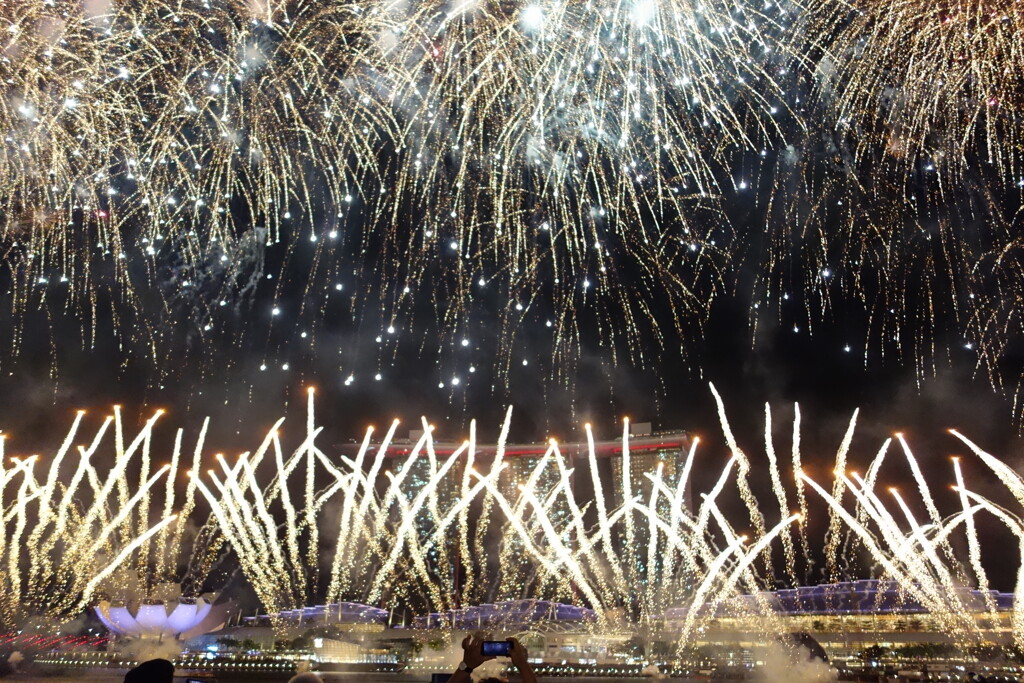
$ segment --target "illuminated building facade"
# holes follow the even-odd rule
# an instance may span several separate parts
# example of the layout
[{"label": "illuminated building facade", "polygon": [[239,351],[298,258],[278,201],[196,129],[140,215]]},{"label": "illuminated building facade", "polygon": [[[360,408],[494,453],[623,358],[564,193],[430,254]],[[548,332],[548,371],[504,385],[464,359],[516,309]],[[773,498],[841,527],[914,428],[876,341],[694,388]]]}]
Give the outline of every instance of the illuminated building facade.
[{"label": "illuminated building facade", "polygon": [[[970,632],[949,633],[943,622],[891,580],[870,579],[779,590],[735,597],[716,607],[714,616],[706,620],[707,627],[696,644],[701,645],[729,642],[752,647],[762,640],[763,615],[768,607],[780,632],[811,633],[834,661],[857,659],[865,649],[872,647],[899,652],[915,648],[938,652],[962,644],[991,645],[1012,644],[1011,618],[1014,602],[1013,594],[959,587],[950,604],[958,604],[975,625]],[[682,625],[687,607],[667,609],[664,616],[664,630],[671,633]]]}]

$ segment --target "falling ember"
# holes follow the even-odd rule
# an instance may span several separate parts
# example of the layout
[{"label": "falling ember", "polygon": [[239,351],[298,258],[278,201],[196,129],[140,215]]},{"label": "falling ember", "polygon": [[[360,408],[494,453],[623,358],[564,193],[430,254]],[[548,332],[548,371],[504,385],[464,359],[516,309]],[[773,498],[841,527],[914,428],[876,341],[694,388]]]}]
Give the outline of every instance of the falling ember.
[{"label": "falling ember", "polygon": [[[873,336],[864,343],[866,361],[877,344],[912,354],[919,370],[939,354],[938,312],[957,310],[954,324],[1000,386],[1009,332],[985,321],[1000,318],[1024,288],[1015,271],[996,263],[1000,295],[960,300],[959,292],[987,290],[972,265],[1012,248],[1014,232],[999,219],[1014,212],[999,193],[1022,182],[1020,96],[1022,9],[1014,0],[972,0],[954,8],[888,0],[780,3],[743,0],[525,3],[495,11],[477,2],[348,3],[211,0],[203,3],[24,0],[3,5],[3,151],[0,157],[0,263],[14,308],[28,320],[38,308],[87,319],[111,290],[129,315],[114,315],[122,339],[146,339],[144,358],[170,372],[171,330],[199,335],[203,363],[215,363],[217,336],[263,278],[302,291],[307,303],[296,312],[281,304],[282,289],[259,301],[274,329],[297,329],[260,368],[299,369],[284,357],[293,344],[314,345],[327,308],[345,296],[354,318],[379,317],[382,345],[408,344],[395,320],[415,318],[425,299],[440,303],[428,322],[438,333],[437,353],[457,344],[467,324],[487,323],[496,331],[494,373],[506,380],[530,325],[551,329],[543,359],[567,379],[589,336],[597,336],[615,362],[647,359],[654,338],[688,356],[715,299],[756,272],[753,308],[780,305],[792,285],[814,300],[842,296],[872,308]],[[994,181],[961,216],[948,190],[900,186],[909,176],[935,174],[941,187],[990,166]],[[726,200],[737,192],[758,192],[758,205],[776,207],[744,226],[727,216]],[[273,253],[308,249],[311,268],[293,273]],[[935,250],[903,233],[925,233],[934,212],[943,249]],[[798,208],[842,205],[819,226]],[[441,388],[466,387],[466,375],[445,369]],[[475,294],[484,285],[508,305],[495,307]],[[2,352],[18,356],[25,342],[19,333]],[[949,279],[949,291],[914,284]],[[812,150],[850,147],[816,160]],[[797,239],[817,230],[819,247]],[[592,307],[607,324],[590,325]],[[911,315],[918,298],[928,316]]]}]

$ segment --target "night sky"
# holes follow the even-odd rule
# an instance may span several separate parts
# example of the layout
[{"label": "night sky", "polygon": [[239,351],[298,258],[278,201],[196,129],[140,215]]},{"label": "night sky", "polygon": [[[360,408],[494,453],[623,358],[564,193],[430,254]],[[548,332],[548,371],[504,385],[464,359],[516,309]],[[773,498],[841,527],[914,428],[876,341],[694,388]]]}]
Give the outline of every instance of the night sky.
[{"label": "night sky", "polygon": [[[808,293],[794,287],[774,310],[753,308],[765,272],[757,257],[765,198],[735,193],[724,203],[737,230],[731,239],[749,242],[749,258],[733,265],[737,284],[715,297],[705,320],[693,320],[680,339],[669,331],[660,343],[651,334],[639,360],[619,352],[616,363],[596,318],[580,313],[581,344],[568,360],[553,358],[552,340],[539,322],[547,317],[542,309],[515,337],[507,374],[499,368],[504,333],[496,321],[507,304],[499,294],[478,298],[479,325],[468,347],[441,336],[429,304],[387,350],[377,341],[385,322],[345,304],[312,319],[296,314],[309,296],[310,255],[289,253],[284,263],[281,246],[268,248],[264,259],[286,275],[264,279],[247,297],[231,303],[232,321],[220,334],[202,334],[193,314],[202,303],[203,291],[173,302],[171,310],[126,302],[116,283],[100,289],[96,315],[51,293],[34,311],[6,311],[1,321],[8,343],[0,386],[0,409],[13,451],[46,450],[59,440],[74,408],[104,411],[117,402],[140,424],[156,406],[170,410],[166,423],[195,429],[203,417],[212,417],[219,450],[242,451],[253,445],[244,436],[264,428],[281,415],[302,414],[306,387],[317,387],[320,416],[332,440],[358,439],[367,424],[382,424],[397,416],[414,429],[423,415],[439,425],[442,437],[460,438],[470,419],[478,419],[482,434],[494,437],[507,405],[514,406],[513,439],[538,442],[551,435],[573,440],[582,437],[582,423],[590,421],[601,438],[616,438],[623,416],[653,422],[655,429],[685,429],[706,439],[705,457],[713,461],[726,455],[708,383],[713,382],[722,394],[741,445],[756,453],[762,444],[764,402],[787,415],[793,401],[803,406],[805,439],[823,450],[807,457],[831,459],[853,409],[862,409],[852,459],[870,457],[885,437],[903,430],[927,462],[941,463],[958,445],[944,431],[954,425],[986,448],[1012,461],[1020,450],[1020,422],[1009,389],[993,389],[973,350],[955,329],[938,329],[929,339],[938,350],[921,371],[919,358],[871,339],[864,301],[843,298],[838,287],[826,312],[812,312],[829,289]],[[139,319],[162,334],[155,355],[149,337],[132,334]],[[1011,346],[1002,366],[1012,380],[1022,356]],[[900,332],[912,340],[928,334],[912,326]],[[787,268],[795,272],[800,263],[796,252]],[[315,347],[304,336],[318,329]],[[664,319],[670,313],[665,307],[654,311]]]},{"label": "night sky", "polygon": [[[101,414],[116,403],[139,425],[157,408],[166,408],[165,434],[178,425],[195,432],[205,416],[214,420],[209,450],[239,453],[255,446],[261,432],[282,414],[301,426],[306,387],[316,386],[319,421],[334,444],[360,437],[367,424],[385,424],[395,417],[415,429],[422,414],[437,425],[440,438],[460,439],[474,417],[484,440],[494,438],[507,405],[513,406],[513,440],[581,439],[583,423],[591,421],[599,438],[616,438],[624,415],[663,430],[685,429],[705,440],[696,490],[715,478],[727,456],[708,382],[722,393],[735,433],[756,464],[763,455],[763,405],[772,404],[781,451],[787,447],[792,403],[802,405],[805,461],[812,472],[828,469],[852,411],[862,409],[850,461],[866,464],[886,437],[902,430],[937,488],[953,480],[947,457],[965,450],[945,430],[953,426],[1013,465],[1020,461],[1022,408],[1013,398],[1024,372],[1024,352],[1015,326],[985,347],[965,321],[967,297],[984,299],[996,322],[1017,314],[1014,260],[990,278],[965,276],[971,258],[947,256],[951,248],[991,256],[1019,234],[1023,180],[1000,178],[986,148],[971,149],[944,185],[933,172],[950,132],[939,130],[912,154],[894,150],[894,132],[868,128],[846,135],[837,123],[809,127],[835,113],[808,71],[790,73],[764,54],[765,73],[776,75],[786,100],[775,131],[749,146],[699,139],[717,152],[713,170],[721,197],[686,204],[687,215],[634,216],[645,229],[662,220],[674,242],[655,256],[628,243],[633,235],[603,218],[586,218],[607,243],[616,286],[592,293],[588,278],[568,302],[544,259],[529,285],[534,302],[515,325],[511,290],[496,272],[487,272],[456,311],[458,250],[447,247],[462,231],[449,223],[415,282],[415,303],[402,308],[393,303],[404,285],[394,245],[419,234],[422,207],[399,204],[387,237],[378,237],[356,198],[342,222],[320,206],[283,225],[280,241],[265,246],[254,208],[233,197],[227,209],[238,236],[229,258],[186,259],[171,240],[153,259],[93,254],[100,209],[74,210],[65,231],[75,257],[92,261],[88,296],[71,299],[54,276],[15,300],[24,283],[17,232],[0,231],[0,291],[8,294],[0,318],[0,428],[9,435],[9,453],[51,452],[79,407]],[[536,254],[559,250],[539,202],[525,221]],[[680,312],[662,276],[676,273],[692,288],[693,308]],[[697,261],[676,230],[684,224],[702,232]],[[738,120],[757,119],[755,107],[730,90]],[[452,159],[438,150],[438,183],[453,183]],[[336,249],[309,243],[310,228],[317,234],[342,233]],[[547,321],[569,320],[572,341],[555,339]],[[307,168],[302,179],[318,193],[324,180],[323,169]],[[642,305],[657,324],[625,322]],[[895,484],[909,482],[907,469],[894,466],[886,474]],[[967,460],[966,475],[989,483],[978,462]],[[267,28],[260,39],[274,47],[284,34]],[[197,51],[231,52],[217,40]],[[857,135],[873,152],[847,148]],[[874,237],[864,225],[883,226],[890,232]],[[650,274],[638,253],[658,261]],[[958,504],[951,493],[942,493],[948,510]],[[682,119],[684,103],[668,101]],[[501,253],[482,267],[500,267]],[[582,255],[579,275],[593,265]],[[598,163],[615,164],[614,151]]]},{"label": "night sky", "polygon": [[[513,405],[512,439],[538,442],[551,434],[565,440],[583,439],[582,423],[591,421],[599,438],[618,438],[622,417],[653,422],[655,430],[683,429],[701,436],[709,483],[728,457],[708,383],[714,383],[723,396],[734,431],[755,462],[763,455],[763,405],[772,404],[780,448],[787,448],[792,402],[802,404],[805,463],[829,466],[853,409],[862,409],[850,460],[866,463],[886,437],[902,430],[940,486],[953,479],[945,458],[964,449],[944,431],[954,425],[989,450],[1014,463],[1022,444],[1011,400],[994,390],[975,366],[976,357],[953,333],[938,340],[951,350],[948,361],[937,361],[934,373],[919,377],[911,362],[869,351],[866,367],[864,353],[845,349],[863,339],[863,308],[858,302],[841,302],[807,332],[800,296],[794,292],[789,320],[762,314],[753,340],[750,298],[739,292],[716,299],[706,322],[686,342],[686,354],[652,348],[647,364],[611,363],[598,338],[583,347],[570,378],[553,377],[548,338],[523,335],[517,342],[527,366],[514,365],[505,379],[487,365],[495,356],[493,334],[465,350],[478,370],[458,386],[437,387],[443,356],[430,342],[401,345],[395,356],[382,360],[365,324],[347,320],[318,341],[321,350],[336,342],[365,364],[347,362],[342,372],[331,354],[301,348],[296,325],[275,344],[265,311],[276,304],[263,289],[254,299],[238,306],[245,338],[196,343],[187,324],[170,331],[176,345],[165,358],[152,359],[145,344],[112,331],[109,316],[101,315],[94,350],[82,350],[83,319],[73,311],[49,317],[38,311],[3,318],[4,328],[25,330],[20,352],[3,360],[0,402],[10,452],[47,451],[59,443],[73,410],[82,407],[98,413],[118,402],[139,425],[157,407],[169,409],[164,429],[180,426],[196,431],[203,417],[214,419],[210,451],[240,452],[255,446],[255,435],[286,414],[298,430],[304,411],[306,386],[316,386],[319,420],[334,443],[360,438],[367,424],[384,424],[397,416],[412,430],[422,414],[439,426],[440,438],[460,439],[470,419],[477,418],[482,438],[494,438],[507,405]],[[291,282],[283,300],[301,300],[305,282]],[[895,467],[889,474],[895,483],[907,481],[908,473]],[[353,370],[363,379],[348,386],[344,381]],[[968,462],[965,472],[982,474],[980,467]],[[382,380],[374,382],[369,375],[384,367]],[[269,358],[277,359],[275,367],[261,370]]]},{"label": "night sky", "polygon": [[[1011,397],[1024,355],[1012,339],[999,363],[1001,386],[994,388],[976,348],[949,319],[949,311],[936,310],[927,330],[916,320],[887,340],[868,327],[873,297],[886,293],[886,283],[876,282],[859,298],[845,296],[840,262],[834,279],[812,289],[798,287],[804,271],[797,237],[788,260],[768,268],[763,252],[771,248],[761,222],[779,185],[771,169],[761,169],[764,191],[732,192],[723,203],[734,232],[721,231],[746,256],[730,263],[732,285],[718,287],[706,316],[685,320],[681,329],[643,335],[639,359],[608,336],[604,317],[585,299],[578,312],[579,346],[559,356],[543,322],[555,313],[545,299],[511,338],[499,321],[509,303],[499,291],[476,296],[473,333],[450,339],[436,319],[436,302],[425,302],[390,336],[387,322],[373,312],[373,277],[351,280],[370,294],[357,306],[344,299],[312,316],[304,307],[320,300],[313,248],[278,245],[259,250],[263,275],[253,289],[229,304],[226,325],[206,333],[197,311],[212,304],[201,286],[184,295],[130,299],[101,263],[94,310],[50,290],[28,310],[7,308],[0,319],[6,343],[0,362],[0,413],[14,449],[42,449],[58,439],[71,411],[82,407],[101,411],[118,402],[141,423],[154,407],[169,409],[168,421],[189,428],[208,415],[231,452],[233,439],[303,406],[306,386],[317,387],[319,409],[332,439],[356,439],[367,425],[398,417],[414,428],[422,414],[441,425],[441,434],[457,439],[471,418],[494,433],[508,405],[514,406],[513,438],[534,442],[552,435],[573,440],[588,420],[604,438],[619,434],[621,417],[653,422],[655,429],[686,429],[722,445],[708,382],[717,385],[743,442],[754,449],[761,438],[763,403],[782,411],[796,401],[804,407],[806,438],[836,444],[853,409],[862,408],[856,453],[868,456],[884,437],[900,430],[912,436],[924,457],[944,457],[955,445],[943,432],[954,425],[992,451],[1012,460],[1019,450],[1020,410]],[[778,281],[785,296],[769,307],[756,304],[767,281]],[[672,313],[666,302],[654,300],[653,313],[664,324]],[[908,310],[921,303],[923,296],[912,288],[906,292]],[[432,276],[442,281],[449,264],[440,259]],[[211,267],[206,275],[212,282],[227,276]],[[172,255],[165,272],[181,277]],[[924,355],[915,350],[919,341],[934,350]],[[1012,208],[1018,201],[1011,194],[1003,204]],[[159,279],[149,288],[163,295]],[[615,314],[616,302],[601,302]]]},{"label": "night sky", "polygon": [[[408,429],[418,428],[421,414],[439,426],[440,438],[461,439],[470,418],[477,418],[482,439],[495,439],[506,405],[513,405],[512,439],[537,442],[550,434],[567,441],[583,440],[582,423],[592,421],[598,438],[618,439],[624,414],[636,421],[652,420],[655,430],[683,429],[702,438],[694,491],[709,490],[728,457],[708,383],[713,382],[723,396],[733,430],[755,465],[764,464],[763,404],[772,404],[777,450],[788,453],[793,401],[801,403],[804,464],[810,474],[825,479],[853,410],[861,409],[850,458],[851,468],[863,470],[884,439],[903,431],[936,491],[940,508],[952,512],[960,506],[954,492],[942,490],[954,479],[948,455],[967,455],[965,447],[944,431],[955,426],[987,450],[1017,464],[1022,443],[1009,401],[992,390],[985,378],[976,376],[970,356],[939,367],[935,375],[918,380],[913,370],[897,362],[873,363],[865,370],[863,358],[843,350],[852,330],[847,320],[826,321],[812,336],[780,324],[751,344],[746,305],[724,299],[716,303],[698,346],[700,369],[669,355],[647,371],[604,364],[597,353],[582,362],[570,388],[546,381],[525,368],[511,374],[508,385],[493,389],[483,381],[439,390],[418,351],[399,356],[388,379],[345,386],[314,356],[295,363],[290,371],[261,372],[255,359],[223,373],[187,366],[158,380],[144,362],[121,364],[124,354],[114,339],[99,337],[95,352],[65,352],[57,378],[51,377],[48,339],[42,332],[4,372],[0,401],[9,453],[50,452],[57,446],[75,408],[90,408],[95,421],[116,402],[125,406],[128,419],[141,423],[156,406],[169,409],[155,451],[169,450],[174,427],[185,426],[194,436],[203,417],[214,418],[208,452],[238,453],[256,446],[261,434],[278,416],[289,415],[291,442],[297,445],[304,419],[306,386],[317,386],[318,423],[326,426],[326,444],[359,439],[367,424],[383,425],[397,415]],[[976,489],[989,495],[1002,486],[977,461],[967,458],[963,469]],[[913,488],[910,472],[893,445],[883,477],[885,483]],[[996,588],[1011,589],[1015,572],[990,555],[985,561]],[[998,527],[982,525],[983,542],[995,544],[1013,540]],[[812,506],[812,535],[825,517],[823,509]],[[754,476],[754,488],[770,501],[765,478]],[[1012,505],[1004,493],[994,497]]]}]

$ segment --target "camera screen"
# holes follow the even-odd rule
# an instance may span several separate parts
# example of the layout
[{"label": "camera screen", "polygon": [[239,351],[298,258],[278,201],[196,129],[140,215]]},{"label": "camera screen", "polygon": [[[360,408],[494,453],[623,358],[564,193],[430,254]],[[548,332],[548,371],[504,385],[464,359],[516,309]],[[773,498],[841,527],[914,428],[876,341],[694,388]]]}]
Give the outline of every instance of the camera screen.
[{"label": "camera screen", "polygon": [[482,644],[482,654],[486,656],[508,656],[511,648],[511,643],[507,641],[484,641]]}]

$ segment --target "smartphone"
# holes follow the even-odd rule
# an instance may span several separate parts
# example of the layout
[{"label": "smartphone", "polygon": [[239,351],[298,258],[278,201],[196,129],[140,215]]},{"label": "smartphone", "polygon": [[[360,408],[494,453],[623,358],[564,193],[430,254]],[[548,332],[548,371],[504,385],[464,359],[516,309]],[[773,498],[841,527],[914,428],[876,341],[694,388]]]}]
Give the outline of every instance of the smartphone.
[{"label": "smartphone", "polygon": [[508,641],[483,641],[482,646],[482,654],[486,656],[500,656],[505,657],[509,656],[511,649],[511,643]]},{"label": "smartphone", "polygon": [[452,675],[453,674],[447,673],[434,673],[431,677],[431,683],[448,683]]}]

